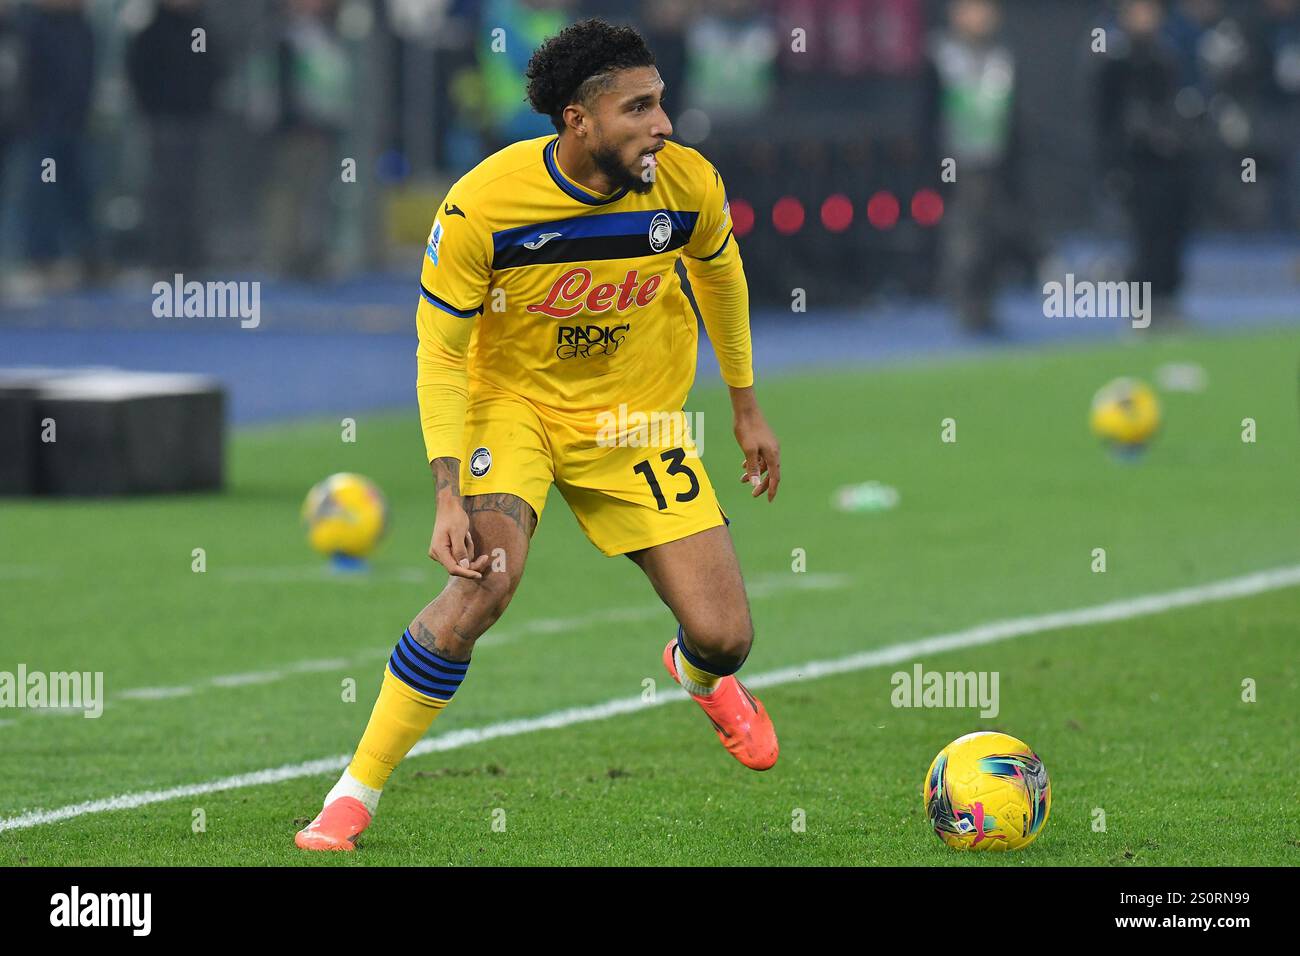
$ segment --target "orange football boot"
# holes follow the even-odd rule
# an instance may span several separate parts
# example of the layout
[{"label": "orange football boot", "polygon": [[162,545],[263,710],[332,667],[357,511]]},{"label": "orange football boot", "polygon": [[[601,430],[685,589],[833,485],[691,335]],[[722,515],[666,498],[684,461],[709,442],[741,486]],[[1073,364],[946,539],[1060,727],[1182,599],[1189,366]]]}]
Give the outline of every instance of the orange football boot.
[{"label": "orange football boot", "polygon": [[[761,701],[750,693],[734,675],[723,676],[711,695],[703,696],[691,695],[708,716],[725,748],[739,761],[749,768],[760,771],[768,769],[774,765],[778,757],[779,747],[773,724]],[[663,656],[665,666],[676,682],[681,683],[675,666],[674,651],[678,642],[675,637],[668,643]]]},{"label": "orange football boot", "polygon": [[321,850],[354,851],[356,847],[355,840],[371,823],[372,815],[358,799],[347,795],[331,801],[306,828],[296,833],[295,842],[298,847],[305,850]]}]

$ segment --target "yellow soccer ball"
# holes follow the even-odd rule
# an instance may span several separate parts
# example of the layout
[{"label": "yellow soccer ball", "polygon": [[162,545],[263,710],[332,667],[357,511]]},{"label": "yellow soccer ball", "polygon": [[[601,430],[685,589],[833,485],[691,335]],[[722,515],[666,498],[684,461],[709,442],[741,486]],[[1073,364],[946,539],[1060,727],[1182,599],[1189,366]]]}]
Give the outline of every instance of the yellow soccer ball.
[{"label": "yellow soccer ball", "polygon": [[1161,410],[1156,394],[1151,387],[1137,379],[1119,378],[1108,383],[1097,392],[1092,402],[1090,420],[1093,433],[1102,439],[1122,449],[1135,449],[1145,445],[1158,430],[1161,420]]},{"label": "yellow soccer ball", "polygon": [[337,473],[316,484],[308,493],[301,512],[309,544],[318,552],[327,556],[360,559],[371,553],[387,531],[388,511],[386,500],[378,488],[368,478],[352,473]]},{"label": "yellow soccer ball", "polygon": [[935,834],[946,844],[954,849],[998,851],[1017,850],[1033,842],[1048,818],[1051,802],[1050,782],[1042,761],[1024,742],[1003,733],[977,732],[960,737],[941,750],[929,767],[923,786],[924,805]]}]

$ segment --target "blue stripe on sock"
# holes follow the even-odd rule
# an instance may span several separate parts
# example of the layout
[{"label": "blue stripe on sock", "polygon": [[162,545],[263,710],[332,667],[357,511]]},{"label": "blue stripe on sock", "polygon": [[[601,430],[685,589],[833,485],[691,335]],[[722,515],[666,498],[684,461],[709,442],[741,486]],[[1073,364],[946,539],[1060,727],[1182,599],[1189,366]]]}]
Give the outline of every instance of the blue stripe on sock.
[{"label": "blue stripe on sock", "polygon": [[464,679],[469,663],[449,661],[415,642],[408,632],[404,633],[390,656],[389,666],[395,677],[423,695],[442,700],[450,700]]},{"label": "blue stripe on sock", "polygon": [[425,666],[420,660],[409,653],[409,649],[399,645],[394,650],[394,655],[398,656],[406,667],[426,680],[435,683],[443,683],[453,686],[458,686],[464,680],[464,673],[452,674],[445,673],[437,669]]},{"label": "blue stripe on sock", "polygon": [[416,662],[411,659],[401,648],[396,648],[389,662],[395,662],[401,666],[403,673],[429,687],[436,688],[445,693],[454,693],[461,683],[461,679],[448,679],[424,669]]},{"label": "blue stripe on sock", "polygon": [[396,659],[390,659],[389,668],[395,677],[422,695],[448,701],[455,691],[442,690],[427,684],[419,678],[410,674]]},{"label": "blue stripe on sock", "polygon": [[437,667],[426,665],[422,659],[411,653],[410,648],[399,644],[394,650],[394,656],[398,657],[407,669],[424,680],[433,684],[442,684],[454,690],[465,678],[465,672],[446,672]]},{"label": "blue stripe on sock", "polygon": [[685,660],[694,667],[719,677],[729,676],[739,670],[738,666],[734,668],[720,668],[716,665],[704,661],[686,648],[684,641],[684,628],[679,624],[677,640],[677,647],[681,652]]},{"label": "blue stripe on sock", "polygon": [[403,646],[415,657],[429,666],[439,668],[445,671],[462,675],[468,670],[469,661],[458,662],[449,660],[419,644],[410,634],[408,629],[403,635],[399,643]]}]

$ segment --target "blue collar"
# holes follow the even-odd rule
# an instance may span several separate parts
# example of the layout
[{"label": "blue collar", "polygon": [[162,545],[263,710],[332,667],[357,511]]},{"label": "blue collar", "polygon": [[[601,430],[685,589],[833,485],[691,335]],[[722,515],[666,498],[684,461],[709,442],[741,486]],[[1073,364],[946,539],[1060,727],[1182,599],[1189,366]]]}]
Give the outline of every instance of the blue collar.
[{"label": "blue collar", "polygon": [[547,171],[557,186],[569,196],[574,199],[588,205],[602,205],[612,203],[622,198],[627,192],[627,187],[623,187],[607,198],[603,199],[597,198],[576,186],[567,179],[559,169],[555,156],[558,140],[558,135],[546,144],[543,151],[543,156]]}]

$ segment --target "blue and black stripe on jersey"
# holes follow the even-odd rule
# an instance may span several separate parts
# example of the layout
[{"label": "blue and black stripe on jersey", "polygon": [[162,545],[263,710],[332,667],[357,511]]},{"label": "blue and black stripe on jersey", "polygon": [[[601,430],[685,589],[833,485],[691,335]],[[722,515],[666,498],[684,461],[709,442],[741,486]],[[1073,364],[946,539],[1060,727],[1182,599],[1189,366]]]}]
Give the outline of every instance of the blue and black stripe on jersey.
[{"label": "blue and black stripe on jersey", "polygon": [[[643,257],[677,250],[690,241],[699,213],[691,211],[659,210],[633,211],[586,215],[510,228],[493,234],[494,251],[492,268],[498,270],[543,264],[554,264]],[[654,219],[662,214],[667,217],[673,229],[663,248],[656,249],[651,245],[650,232]]]},{"label": "blue and black stripe on jersey", "polygon": [[430,304],[460,318],[470,318],[484,311],[482,305],[470,310],[461,310],[432,293],[421,283],[420,287],[422,297]]},{"label": "blue and black stripe on jersey", "polygon": [[709,261],[722,254],[733,235],[734,230],[730,230],[722,243],[715,252],[698,260],[699,261]]}]

